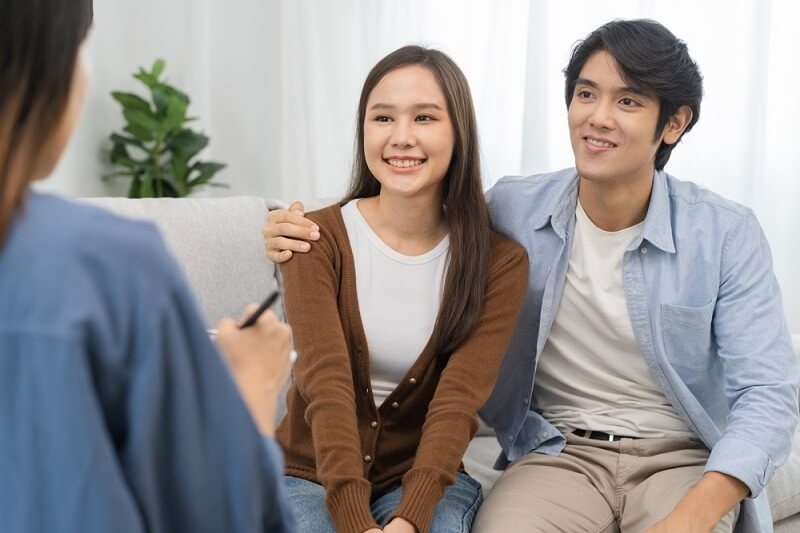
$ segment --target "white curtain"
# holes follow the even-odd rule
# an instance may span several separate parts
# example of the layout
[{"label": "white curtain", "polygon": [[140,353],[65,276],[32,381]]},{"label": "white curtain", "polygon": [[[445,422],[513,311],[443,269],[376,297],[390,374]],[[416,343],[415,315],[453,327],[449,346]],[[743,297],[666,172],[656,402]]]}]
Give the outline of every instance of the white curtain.
[{"label": "white curtain", "polygon": [[793,0],[657,1],[574,2],[548,1],[355,1],[331,3],[308,0],[281,0],[283,106],[281,164],[285,198],[341,195],[346,185],[352,154],[355,110],[361,83],[371,65],[388,52],[406,43],[426,43],[448,52],[467,74],[478,112],[486,188],[504,175],[543,172],[573,165],[567,129],[562,72],[573,44],[601,24],[615,18],[653,18],[663,23],[688,44],[705,77],[705,94],[700,121],[674,152],[666,170],[682,179],[695,181],[755,210],[770,240],[791,330],[800,333],[800,237],[800,172],[792,158],[800,149],[800,61],[794,32],[800,9]]},{"label": "white curtain", "polygon": [[210,135],[212,144],[203,156],[230,165],[219,177],[232,187],[203,194],[249,194],[283,199],[338,198],[347,186],[352,155],[356,107],[361,85],[370,67],[389,51],[408,43],[431,45],[449,53],[463,69],[470,82],[478,114],[486,188],[504,175],[543,172],[573,165],[567,132],[562,73],[573,43],[599,25],[614,18],[649,17],[660,21],[686,42],[705,75],[705,97],[699,123],[674,152],[666,170],[681,178],[695,181],[755,209],[770,241],[792,331],[800,333],[800,239],[800,172],[792,158],[800,149],[800,62],[795,28],[800,10],[795,0],[675,0],[671,2],[620,0],[614,2],[535,0],[178,0],[97,0],[95,27],[87,49],[95,70],[83,120],[57,172],[42,187],[75,196],[124,194],[125,186],[103,184],[98,177],[107,172],[108,133],[123,126],[119,110],[108,94],[111,90],[140,90],[129,75],[137,66],[149,66],[156,57],[166,58],[168,78],[193,96],[190,112],[200,118],[194,125]]}]

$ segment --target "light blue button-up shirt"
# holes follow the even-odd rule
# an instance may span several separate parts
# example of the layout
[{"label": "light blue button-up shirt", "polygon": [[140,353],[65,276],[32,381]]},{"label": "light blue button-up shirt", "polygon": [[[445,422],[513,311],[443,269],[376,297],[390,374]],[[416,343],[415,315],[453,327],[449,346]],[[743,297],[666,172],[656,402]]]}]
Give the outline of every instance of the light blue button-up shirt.
[{"label": "light blue button-up shirt", "polygon": [[[746,483],[751,493],[742,508],[737,529],[750,532],[771,531],[772,523],[764,486],[790,453],[793,431],[798,419],[798,392],[800,371],[783,313],[779,286],[773,272],[768,243],[752,211],[692,184],[659,171],[654,174],[653,189],[641,236],[625,251],[622,267],[623,283],[636,342],[658,386],[691,429],[712,450],[705,470],[726,473]],[[529,286],[519,321],[495,389],[480,415],[495,428],[505,456],[498,463],[514,460],[530,452],[559,454],[565,444],[565,436],[530,407],[536,366],[556,314],[564,286],[574,229],[579,179],[575,168],[549,174],[501,179],[488,193],[490,212],[495,229],[526,247],[530,262]]]}]

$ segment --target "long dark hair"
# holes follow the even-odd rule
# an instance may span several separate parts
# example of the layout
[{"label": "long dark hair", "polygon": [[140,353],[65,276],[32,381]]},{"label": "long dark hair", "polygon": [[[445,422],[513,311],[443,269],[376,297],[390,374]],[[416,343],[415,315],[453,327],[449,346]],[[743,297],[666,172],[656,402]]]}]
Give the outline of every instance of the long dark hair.
[{"label": "long dark hair", "polygon": [[[660,136],[665,125],[683,105],[689,106],[693,115],[682,135],[690,131],[699,118],[703,91],[701,74],[697,65],[689,55],[687,45],[658,22],[646,19],[632,20],[615,20],[607,23],[595,30],[575,47],[565,71],[565,92],[567,107],[571,104],[576,81],[586,61],[597,51],[606,51],[614,58],[620,70],[621,77],[632,86],[658,98],[660,106],[655,135],[656,139]],[[655,155],[655,169],[662,170],[681,137],[672,144],[662,142]]]},{"label": "long dark hair", "polygon": [[433,73],[445,97],[455,136],[453,155],[443,183],[443,199],[445,219],[449,229],[449,254],[442,301],[433,332],[439,365],[444,366],[452,353],[468,336],[479,319],[482,308],[490,253],[490,224],[481,181],[477,123],[469,86],[465,76],[452,59],[442,52],[418,46],[405,46],[391,53],[379,61],[369,73],[362,88],[357,114],[355,155],[350,186],[343,203],[358,198],[378,196],[381,185],[368,169],[364,151],[364,125],[368,98],[375,87],[386,74],[402,67],[416,65],[425,67]]},{"label": "long dark hair", "polygon": [[[78,54],[92,21],[93,7],[91,0],[3,0],[0,4],[0,246],[4,242],[12,220],[29,184],[34,178],[34,166],[38,153],[54,132],[66,109]],[[20,153],[23,146],[26,152]]]}]

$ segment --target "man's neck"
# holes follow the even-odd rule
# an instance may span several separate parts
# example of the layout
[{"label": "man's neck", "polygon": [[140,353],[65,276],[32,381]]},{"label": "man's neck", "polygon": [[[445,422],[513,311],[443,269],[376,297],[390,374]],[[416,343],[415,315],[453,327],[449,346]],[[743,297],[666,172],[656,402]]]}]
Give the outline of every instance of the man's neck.
[{"label": "man's neck", "polygon": [[636,183],[614,184],[592,182],[581,177],[579,187],[579,200],[584,211],[594,225],[603,230],[610,232],[619,231],[635,225],[643,221],[647,213],[652,189],[652,180]]}]

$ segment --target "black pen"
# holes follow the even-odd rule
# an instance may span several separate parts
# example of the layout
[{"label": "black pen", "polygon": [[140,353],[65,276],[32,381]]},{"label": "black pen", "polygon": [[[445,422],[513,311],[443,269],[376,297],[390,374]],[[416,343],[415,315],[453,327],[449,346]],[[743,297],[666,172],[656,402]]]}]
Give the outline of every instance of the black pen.
[{"label": "black pen", "polygon": [[274,292],[270,294],[262,304],[239,326],[239,330],[253,326],[263,312],[270,308],[275,302],[280,294],[279,290],[275,290]]}]

